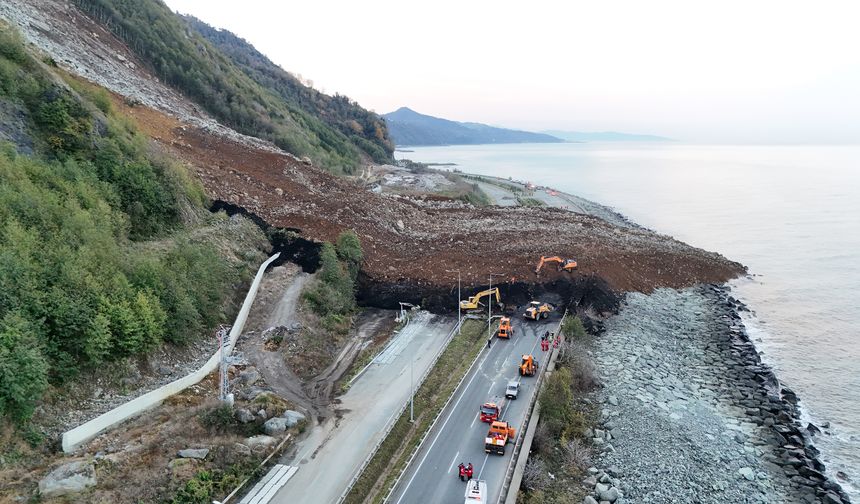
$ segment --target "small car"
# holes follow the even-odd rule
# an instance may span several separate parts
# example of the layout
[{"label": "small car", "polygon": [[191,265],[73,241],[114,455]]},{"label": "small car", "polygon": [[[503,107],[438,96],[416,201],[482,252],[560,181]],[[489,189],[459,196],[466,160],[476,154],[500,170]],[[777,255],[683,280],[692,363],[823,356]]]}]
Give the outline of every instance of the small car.
[{"label": "small car", "polygon": [[507,385],[505,395],[506,398],[511,399],[515,399],[518,397],[519,389],[519,382],[515,381],[510,381]]}]

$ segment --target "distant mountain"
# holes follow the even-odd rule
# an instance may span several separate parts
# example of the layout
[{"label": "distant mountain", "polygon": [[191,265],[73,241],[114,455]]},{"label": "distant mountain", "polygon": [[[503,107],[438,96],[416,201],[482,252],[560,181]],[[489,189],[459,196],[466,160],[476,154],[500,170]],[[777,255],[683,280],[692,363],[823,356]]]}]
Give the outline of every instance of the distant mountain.
[{"label": "distant mountain", "polygon": [[549,135],[573,142],[602,142],[609,141],[652,142],[658,142],[675,141],[666,137],[652,135],[638,134],[632,134],[609,131],[605,132],[581,132],[550,130],[541,132]]},{"label": "distant mountain", "polygon": [[490,144],[515,143],[549,143],[564,142],[562,139],[546,134],[498,128],[478,123],[466,123],[447,120],[418,113],[406,107],[402,107],[396,111],[383,115],[388,127],[389,134],[397,146],[448,145]]}]

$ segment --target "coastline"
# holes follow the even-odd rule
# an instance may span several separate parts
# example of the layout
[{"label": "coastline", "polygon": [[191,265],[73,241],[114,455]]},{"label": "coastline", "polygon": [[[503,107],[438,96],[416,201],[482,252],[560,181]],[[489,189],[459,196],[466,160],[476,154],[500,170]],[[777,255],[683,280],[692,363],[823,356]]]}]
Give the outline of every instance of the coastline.
[{"label": "coastline", "polygon": [[[605,322],[606,331],[594,341],[592,349],[602,388],[587,398],[600,408],[599,427],[592,430],[596,458],[607,474],[606,483],[634,502],[796,502],[836,504],[852,502],[838,483],[826,476],[813,441],[820,429],[802,424],[797,395],[781,384],[769,366],[763,364],[740,316],[747,306],[732,297],[727,286],[709,285],[680,290],[661,289],[649,295],[629,294],[620,312]],[[609,489],[597,487],[600,477],[585,482],[598,494]]]},{"label": "coastline", "polygon": [[[828,475],[813,441],[823,430],[805,420],[796,393],[781,384],[769,365],[763,362],[741,315],[750,311],[743,302],[732,297],[730,285],[705,285],[682,290],[661,289],[649,295],[629,294],[628,302],[667,296],[678,301],[686,296],[701,297],[702,308],[692,313],[697,316],[711,310],[695,331],[678,324],[678,314],[673,312],[656,333],[628,326],[624,312],[631,307],[627,301],[619,314],[605,320],[605,333],[593,340],[592,354],[604,388],[584,399],[600,407],[600,427],[590,432],[598,460],[606,469],[590,468],[591,476],[582,483],[593,495],[582,502],[607,501],[612,489],[636,502],[795,502],[849,504],[850,498],[832,473]],[[539,187],[533,188],[552,195],[545,204],[597,216],[626,227],[643,228],[613,208],[560,191]],[[666,342],[670,333],[692,347],[703,342],[702,335],[712,338],[708,352],[703,349],[693,369],[682,369],[684,345],[657,351],[642,339],[652,339],[655,346]],[[646,357],[658,357],[672,367],[664,376],[675,378],[669,385],[647,365],[636,366],[639,346],[653,349]],[[527,183],[490,176],[465,174],[498,189],[510,184],[524,191]],[[625,394],[625,404],[618,399],[629,379],[646,394]],[[693,415],[687,429],[680,428],[691,405],[705,416]],[[605,335],[627,334],[630,345],[622,345]],[[648,388],[669,394],[668,401],[658,402]],[[672,306],[671,302],[639,314],[646,317]],[[687,448],[699,465],[677,454],[681,447]],[[659,425],[677,434],[675,438],[657,435]],[[698,378],[676,379],[688,372],[699,372]],[[630,425],[622,425],[618,416],[634,419]],[[552,199],[570,202],[571,206],[552,204]],[[635,415],[623,414],[635,402]],[[732,453],[737,457],[723,462],[725,453]],[[652,415],[657,424],[641,421]],[[626,362],[617,352],[629,352]],[[711,427],[714,433],[704,432],[703,427]],[[683,304],[674,307],[683,314]],[[700,384],[709,380],[714,387]]]}]

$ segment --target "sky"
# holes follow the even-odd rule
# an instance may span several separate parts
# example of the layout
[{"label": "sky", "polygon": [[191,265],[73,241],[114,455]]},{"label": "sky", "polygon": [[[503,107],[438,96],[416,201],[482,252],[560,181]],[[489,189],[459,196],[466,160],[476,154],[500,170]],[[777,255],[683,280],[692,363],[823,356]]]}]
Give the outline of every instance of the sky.
[{"label": "sky", "polygon": [[860,143],[860,2],[819,0],[673,1],[649,0],[566,1],[446,0],[411,2],[390,0],[277,2],[272,0],[165,0],[172,10],[193,15],[211,25],[235,32],[284,69],[313,82],[317,90],[347,95],[367,108],[383,114],[405,105],[421,113],[449,119],[531,130],[614,131],[663,135],[684,141],[712,143]]}]

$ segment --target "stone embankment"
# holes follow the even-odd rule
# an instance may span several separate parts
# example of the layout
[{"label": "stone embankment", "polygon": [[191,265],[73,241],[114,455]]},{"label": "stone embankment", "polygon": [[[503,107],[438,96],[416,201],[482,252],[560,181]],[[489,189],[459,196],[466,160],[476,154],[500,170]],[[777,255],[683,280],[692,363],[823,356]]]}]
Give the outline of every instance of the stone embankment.
[{"label": "stone embankment", "polygon": [[598,403],[600,425],[588,434],[592,437],[602,470],[593,467],[583,484],[594,493],[583,501],[655,503],[686,502],[711,503],[778,503],[788,502],[838,504],[850,502],[838,484],[827,478],[813,443],[815,426],[801,426],[796,394],[780,384],[770,368],[763,364],[737,313],[747,308],[730,296],[724,287],[702,286],[679,291],[661,288],[650,295],[630,294],[619,314],[606,322],[606,333],[596,341],[593,354],[604,387],[590,399]]}]

